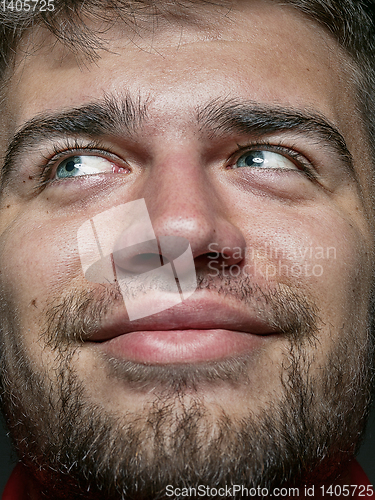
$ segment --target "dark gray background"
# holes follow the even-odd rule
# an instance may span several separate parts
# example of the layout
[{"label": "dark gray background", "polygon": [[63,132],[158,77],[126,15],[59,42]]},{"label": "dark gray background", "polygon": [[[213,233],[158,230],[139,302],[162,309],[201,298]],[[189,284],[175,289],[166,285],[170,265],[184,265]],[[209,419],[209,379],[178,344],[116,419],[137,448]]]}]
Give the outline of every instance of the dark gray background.
[{"label": "dark gray background", "polygon": [[[365,440],[359,454],[358,459],[368,476],[372,484],[375,485],[375,404],[374,406],[367,431]],[[15,457],[14,452],[11,452],[9,441],[7,437],[6,432],[3,427],[0,427],[0,492],[2,493],[7,480],[15,462]]]}]

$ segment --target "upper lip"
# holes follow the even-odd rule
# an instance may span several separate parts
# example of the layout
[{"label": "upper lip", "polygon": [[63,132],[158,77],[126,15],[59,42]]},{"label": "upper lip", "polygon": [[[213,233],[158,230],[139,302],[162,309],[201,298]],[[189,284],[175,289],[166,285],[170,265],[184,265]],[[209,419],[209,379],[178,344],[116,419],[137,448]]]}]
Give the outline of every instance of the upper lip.
[{"label": "upper lip", "polygon": [[125,307],[113,312],[101,320],[100,325],[90,336],[88,340],[97,342],[106,341],[131,332],[144,331],[199,330],[222,329],[258,335],[265,335],[278,333],[277,329],[270,318],[266,318],[255,309],[241,304],[239,301],[219,296],[214,297],[214,293],[208,293],[200,298],[190,298],[186,301],[156,314],[130,322],[125,311]]}]

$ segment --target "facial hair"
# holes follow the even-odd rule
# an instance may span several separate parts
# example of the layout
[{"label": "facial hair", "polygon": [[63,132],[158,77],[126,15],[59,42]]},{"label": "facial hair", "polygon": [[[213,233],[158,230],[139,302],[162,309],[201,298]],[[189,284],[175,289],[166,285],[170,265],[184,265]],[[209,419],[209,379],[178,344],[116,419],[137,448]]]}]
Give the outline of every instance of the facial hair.
[{"label": "facial hair", "polygon": [[[140,413],[127,412],[119,417],[92,403],[70,361],[81,343],[102,314],[107,314],[119,298],[116,289],[103,287],[99,290],[69,293],[61,301],[52,303],[46,313],[47,323],[43,338],[47,346],[56,352],[58,371],[52,382],[48,374],[34,369],[16,335],[18,316],[4,313],[3,333],[8,339],[2,360],[3,407],[10,430],[21,458],[38,480],[45,495],[57,499],[167,499],[166,488],[197,488],[202,485],[218,488],[236,484],[248,488],[300,487],[311,484],[317,485],[338,475],[356,451],[369,409],[373,350],[369,331],[366,342],[353,331],[344,331],[340,340],[319,369],[312,370],[310,351],[314,349],[319,329],[315,305],[298,291],[283,286],[271,291],[261,290],[245,280],[210,281],[201,277],[199,288],[227,294],[256,308],[287,337],[291,345],[281,373],[282,393],[258,412],[237,420],[224,408],[213,417],[200,395],[199,388],[202,383],[242,384],[249,375],[246,357],[186,369],[140,366],[132,363],[119,367],[112,363],[113,374],[141,390],[152,382],[160,388],[147,408]],[[243,498],[240,492],[232,498]]]}]

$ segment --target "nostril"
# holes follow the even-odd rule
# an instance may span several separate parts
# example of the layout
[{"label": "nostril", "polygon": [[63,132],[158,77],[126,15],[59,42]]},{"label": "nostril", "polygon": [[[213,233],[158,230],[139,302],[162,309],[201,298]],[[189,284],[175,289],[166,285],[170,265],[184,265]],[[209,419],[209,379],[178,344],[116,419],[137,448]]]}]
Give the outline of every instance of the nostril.
[{"label": "nostril", "polygon": [[214,252],[210,252],[199,256],[194,259],[196,267],[199,268],[203,269],[207,268],[210,264],[212,265],[221,261],[221,256]]},{"label": "nostril", "polygon": [[[115,265],[131,274],[140,274],[151,271],[161,266],[162,264],[160,255],[155,253],[141,253],[143,254],[134,255],[127,258],[116,258],[115,254],[114,256]],[[163,259],[163,263],[166,264],[166,259]]]},{"label": "nostril", "polygon": [[156,239],[143,242],[128,246],[125,238],[119,239],[116,243],[113,253],[113,262],[116,267],[127,274],[135,275],[149,272],[166,265],[173,264],[175,260],[181,273],[183,271],[190,248],[189,240],[178,236],[163,236]]},{"label": "nostril", "polygon": [[213,260],[218,258],[219,255],[220,257],[220,253],[218,256],[218,253],[216,252],[210,252],[206,254],[207,259]]},{"label": "nostril", "polygon": [[215,252],[208,252],[203,255],[197,257],[195,260],[196,265],[202,268],[208,267],[212,269],[212,266],[219,266],[220,268],[224,268],[229,267],[242,261],[242,256],[238,252],[233,254],[224,252],[220,252],[219,250]]},{"label": "nostril", "polygon": [[131,270],[139,271],[143,270],[143,272],[154,269],[162,265],[161,259],[161,255],[152,253],[148,253],[139,255],[133,257],[130,261]]}]

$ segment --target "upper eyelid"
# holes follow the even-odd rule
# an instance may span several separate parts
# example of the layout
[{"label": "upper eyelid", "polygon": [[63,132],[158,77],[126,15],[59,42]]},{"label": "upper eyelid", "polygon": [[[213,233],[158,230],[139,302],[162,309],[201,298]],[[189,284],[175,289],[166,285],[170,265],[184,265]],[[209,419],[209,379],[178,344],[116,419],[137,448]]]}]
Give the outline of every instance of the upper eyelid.
[{"label": "upper eyelid", "polygon": [[[108,156],[126,162],[125,155],[120,155],[112,150],[110,146],[104,144],[98,141],[87,141],[78,142],[80,140],[67,138],[63,144],[55,143],[50,150],[43,154],[44,159],[46,164],[54,163],[70,155],[91,155],[95,154],[103,156]],[[293,147],[287,146],[281,143],[272,143],[266,140],[258,140],[253,142],[249,142],[243,145],[237,143],[237,149],[229,156],[228,161],[249,150],[263,149],[281,154],[285,153],[286,158],[288,155],[294,158],[304,159],[306,163],[312,164],[312,162],[302,153]]]},{"label": "upper eyelid", "polygon": [[58,163],[71,156],[101,156],[111,161],[126,163],[129,167],[126,160],[118,154],[111,150],[111,148],[100,143],[92,141],[88,143],[80,143],[76,142],[74,145],[66,143],[64,146],[53,145],[53,151],[43,155],[44,159],[44,164],[40,165],[41,169],[53,168]]},{"label": "upper eyelid", "polygon": [[110,160],[114,157],[120,159],[118,156],[106,151],[93,149],[87,150],[81,148],[77,150],[69,150],[61,152],[57,154],[48,160],[45,166],[56,166],[56,163],[60,163],[66,159],[70,157],[79,156],[99,156],[105,158],[106,156]]},{"label": "upper eyelid", "polygon": [[118,159],[124,161],[120,156],[112,151],[109,147],[105,146],[101,143],[92,141],[87,143],[80,143],[76,142],[74,145],[67,142],[64,146],[59,146],[56,144],[53,145],[53,152],[48,153],[43,155],[47,164],[56,162],[70,155],[91,155],[95,153],[102,156],[110,156]]},{"label": "upper eyelid", "polygon": [[230,156],[229,160],[231,161],[235,158],[239,158],[240,156],[248,151],[264,150],[284,155],[286,158],[289,156],[293,159],[302,161],[307,165],[311,165],[313,168],[313,163],[307,156],[303,154],[293,147],[286,146],[282,144],[273,144],[268,142],[256,141],[258,142],[249,143],[245,145],[241,145],[237,144],[238,149]]},{"label": "upper eyelid", "polygon": [[[46,166],[61,160],[70,155],[91,155],[95,154],[109,157],[115,160],[117,159],[127,164],[126,155],[120,155],[112,150],[109,146],[97,141],[81,142],[74,138],[74,144],[69,137],[63,145],[53,144],[53,150],[43,155]],[[267,141],[258,140],[256,141],[247,143],[243,145],[237,143],[237,149],[229,156],[228,161],[234,161],[232,160],[248,150],[264,149],[273,152],[282,154],[284,153],[286,157],[290,156],[294,159],[299,159],[307,164],[313,164],[306,156],[295,149],[284,145],[280,143],[274,144]]]}]

